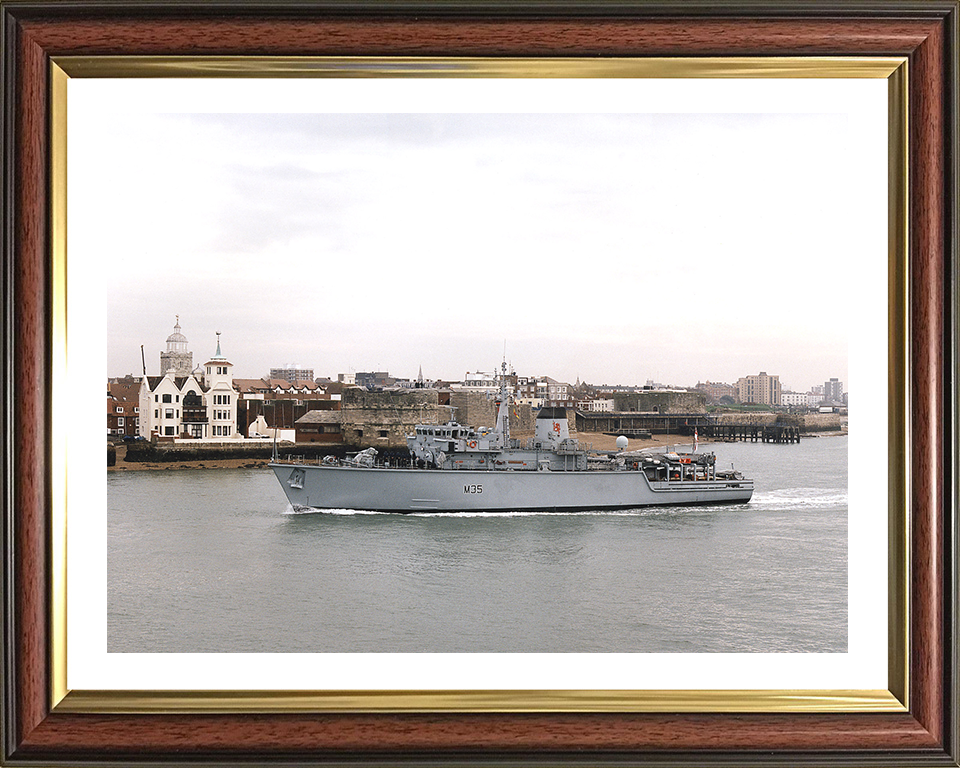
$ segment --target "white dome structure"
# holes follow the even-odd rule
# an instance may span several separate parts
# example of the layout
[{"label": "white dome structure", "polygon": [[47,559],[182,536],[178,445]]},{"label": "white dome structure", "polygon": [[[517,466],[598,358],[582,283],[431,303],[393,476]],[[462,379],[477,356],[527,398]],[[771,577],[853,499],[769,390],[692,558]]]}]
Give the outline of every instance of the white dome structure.
[{"label": "white dome structure", "polygon": [[190,375],[193,368],[192,352],[187,351],[188,340],[182,333],[178,314],[173,331],[166,339],[166,351],[160,353],[161,374],[164,375],[172,371],[175,377]]},{"label": "white dome structure", "polygon": [[188,340],[182,333],[179,323],[179,316],[177,316],[177,321],[174,327],[174,333],[167,337],[166,342],[168,352],[186,352]]}]

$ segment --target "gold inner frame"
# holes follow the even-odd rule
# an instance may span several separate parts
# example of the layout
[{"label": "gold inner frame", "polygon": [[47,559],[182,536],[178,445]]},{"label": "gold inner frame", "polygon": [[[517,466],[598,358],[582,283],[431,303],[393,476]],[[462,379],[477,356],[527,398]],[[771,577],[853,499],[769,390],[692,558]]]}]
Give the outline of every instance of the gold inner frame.
[{"label": "gold inner frame", "polygon": [[[84,56],[52,58],[50,77],[50,207],[52,314],[51,493],[51,707],[58,712],[142,713],[155,712],[745,712],[902,712],[908,710],[909,588],[908,438],[909,434],[907,293],[908,279],[908,63],[905,57],[778,57],[557,59],[308,57],[172,57]],[[65,392],[68,324],[67,257],[67,86],[71,77],[150,78],[376,77],[591,78],[880,78],[888,80],[888,299],[889,313],[888,380],[889,392],[888,481],[888,690],[602,690],[340,691],[211,691],[69,690],[67,683],[67,509]]]}]

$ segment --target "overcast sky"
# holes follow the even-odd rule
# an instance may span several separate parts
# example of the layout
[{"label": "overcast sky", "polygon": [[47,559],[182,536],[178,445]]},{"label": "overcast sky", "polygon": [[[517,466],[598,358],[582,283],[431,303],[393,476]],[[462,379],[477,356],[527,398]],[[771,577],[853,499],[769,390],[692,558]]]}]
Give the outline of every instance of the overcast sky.
[{"label": "overcast sky", "polygon": [[850,199],[863,196],[857,137],[844,114],[161,114],[116,112],[93,124],[70,122],[70,258],[98,259],[106,277],[108,375],[140,374],[143,344],[148,374],[159,374],[159,355],[178,315],[197,365],[215,352],[217,331],[237,377],[256,378],[288,363],[313,368],[317,376],[381,369],[397,376],[460,379],[466,371],[492,370],[504,354],[518,373],[609,384],[728,382],[761,370],[780,376],[783,387],[803,391],[834,376],[847,380],[850,309],[858,286],[852,266],[884,255],[863,251],[864,219],[851,216]]}]

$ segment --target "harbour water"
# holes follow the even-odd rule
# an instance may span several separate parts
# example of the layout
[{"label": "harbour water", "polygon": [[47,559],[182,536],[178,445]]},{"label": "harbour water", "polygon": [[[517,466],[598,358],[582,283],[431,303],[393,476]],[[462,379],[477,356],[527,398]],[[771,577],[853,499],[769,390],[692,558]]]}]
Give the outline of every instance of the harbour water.
[{"label": "harbour water", "polygon": [[847,651],[847,437],[823,437],[785,445],[738,443],[712,445],[719,469],[733,464],[757,482],[750,504],[609,512],[446,515],[392,515],[343,511],[293,514],[271,470],[192,469],[112,473],[108,477],[108,652],[843,652]]}]

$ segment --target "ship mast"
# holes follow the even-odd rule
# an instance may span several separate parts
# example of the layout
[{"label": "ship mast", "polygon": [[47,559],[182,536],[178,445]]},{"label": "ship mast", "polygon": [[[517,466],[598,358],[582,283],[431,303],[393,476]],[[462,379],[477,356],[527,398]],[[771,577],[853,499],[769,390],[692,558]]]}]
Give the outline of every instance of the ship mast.
[{"label": "ship mast", "polygon": [[502,364],[500,380],[500,403],[497,418],[498,423],[497,426],[503,437],[503,446],[508,448],[510,436],[509,413],[509,398],[506,374],[507,365],[504,357]]}]

